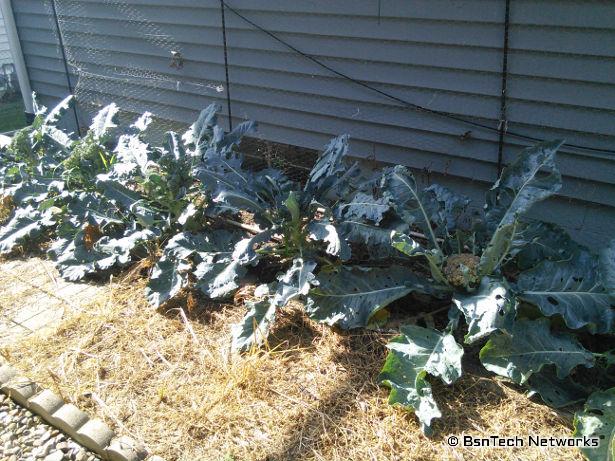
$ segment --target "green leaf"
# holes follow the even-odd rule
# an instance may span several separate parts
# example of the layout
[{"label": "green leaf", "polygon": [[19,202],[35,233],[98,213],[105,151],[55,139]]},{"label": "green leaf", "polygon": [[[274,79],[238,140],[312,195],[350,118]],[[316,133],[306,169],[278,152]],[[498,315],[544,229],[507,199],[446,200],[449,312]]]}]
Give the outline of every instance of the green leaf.
[{"label": "green leaf", "polygon": [[67,204],[67,214],[70,220],[79,225],[86,223],[94,224],[102,228],[110,224],[120,225],[123,224],[122,216],[118,212],[117,206],[105,199],[105,197],[97,193],[85,192],[81,192],[73,196]]},{"label": "green leaf", "polygon": [[55,242],[48,253],[56,258],[56,265],[62,277],[71,281],[78,281],[87,275],[108,270],[115,266],[124,267],[132,261],[132,252],[139,246],[154,239],[158,236],[150,230],[139,230],[127,229],[120,237],[103,236],[91,246],[86,243],[84,230],[80,230],[72,240],[62,240]]},{"label": "green leaf", "polygon": [[391,235],[391,242],[393,247],[404,254],[411,257],[422,256],[426,258],[428,262],[432,276],[436,282],[443,284],[447,284],[448,282],[441,269],[443,261],[442,253],[437,249],[431,250],[425,248],[416,241],[407,235],[393,231]]},{"label": "green leaf", "polygon": [[366,246],[370,254],[376,259],[401,257],[400,253],[391,246],[391,234],[393,230],[407,229],[407,224],[394,223],[389,226],[382,227],[358,221],[351,221],[345,220],[336,225],[340,238],[348,242]]},{"label": "green leaf", "polygon": [[560,261],[570,260],[575,254],[583,249],[580,245],[575,242],[565,230],[555,224],[538,221],[534,221],[530,223],[519,223],[511,244],[510,255],[514,257],[517,266],[523,270],[533,267],[543,260]]},{"label": "green leaf", "polygon": [[443,333],[413,325],[401,326],[401,335],[394,338],[386,345],[389,351],[385,364],[378,378],[379,383],[390,388],[389,405],[400,405],[407,409],[413,409],[421,424],[422,429],[425,434],[430,434],[432,419],[442,416],[432,395],[431,385],[426,379],[427,374],[440,378],[445,384],[451,384],[461,376],[463,349],[455,341],[454,337],[448,333]]},{"label": "green leaf", "polygon": [[358,192],[349,203],[340,203],[336,208],[336,215],[340,220],[369,221],[377,225],[381,222],[386,212],[391,208],[388,200],[384,197],[376,198],[363,192]]},{"label": "green leaf", "polygon": [[383,187],[385,196],[392,204],[398,215],[410,225],[418,226],[426,235],[434,249],[441,251],[438,241],[436,237],[436,232],[431,221],[435,204],[429,203],[425,200],[434,200],[434,197],[430,195],[426,196],[421,192],[411,171],[405,167],[398,165],[386,172],[383,178]]},{"label": "green leaf", "polygon": [[580,253],[575,257],[568,261],[557,262],[545,261],[533,268],[521,273],[515,286],[519,299],[537,306],[545,316],[561,315],[569,329],[579,329],[585,327],[592,333],[606,333],[613,332],[615,321],[615,313],[613,309],[615,305],[615,298],[604,289],[600,275],[600,265],[593,255],[586,253]]},{"label": "green leaf", "polygon": [[27,207],[17,209],[12,218],[6,225],[0,228],[0,254],[7,254],[14,250],[17,246],[33,241],[44,233],[45,228],[55,223],[54,222],[45,220],[39,211],[28,205]]},{"label": "green leaf", "polygon": [[529,378],[526,383],[530,390],[528,397],[538,394],[545,403],[554,408],[560,408],[578,403],[585,400],[589,392],[586,388],[576,383],[569,377],[561,379],[557,376],[552,366],[545,366],[540,372],[532,374]]},{"label": "green leaf", "polygon": [[142,196],[138,193],[129,189],[124,185],[118,181],[105,176],[99,176],[96,184],[98,189],[100,189],[105,198],[127,210],[129,210],[134,204],[142,199]]},{"label": "green leaf", "polygon": [[150,159],[151,148],[148,144],[141,140],[138,135],[133,134],[120,136],[114,152],[116,153],[118,162],[113,167],[113,171],[119,176],[125,176],[137,172],[144,176],[146,176],[149,166],[154,164]]},{"label": "green leaf", "polygon": [[118,106],[114,103],[111,103],[98,112],[98,113],[94,118],[90,127],[91,132],[98,141],[105,138],[111,129],[117,127],[116,121],[119,110]]},{"label": "green leaf", "polygon": [[320,203],[327,203],[329,198],[335,199],[339,199],[348,194],[351,184],[350,180],[358,174],[357,163],[350,167],[343,163],[348,152],[348,143],[349,139],[348,135],[342,135],[331,140],[317,160],[311,171],[307,182],[304,188],[304,207],[313,201]]},{"label": "green leaf", "polygon": [[71,95],[69,95],[53,108],[44,119],[44,125],[49,125],[54,126],[60,121],[62,117],[70,108],[74,101],[74,97]]},{"label": "green leaf", "polygon": [[242,211],[247,211],[260,214],[258,215],[266,215],[268,211],[265,204],[261,202],[258,198],[253,195],[246,192],[234,190],[222,190],[212,199],[215,203],[223,205],[223,208],[238,213]]},{"label": "green leaf", "polygon": [[459,221],[470,203],[470,199],[464,195],[458,194],[443,186],[434,184],[423,190],[424,203],[429,216],[430,221],[436,224],[436,234],[442,237],[446,237],[448,233],[458,227]]},{"label": "green leaf", "polygon": [[266,340],[269,334],[270,329],[275,320],[277,310],[277,306],[272,303],[268,300],[262,300],[258,302],[250,301],[246,303],[249,311],[240,323],[231,325],[232,343],[231,347],[233,351],[238,352],[246,351],[263,344]]},{"label": "green leaf", "polygon": [[308,294],[310,289],[311,284],[316,283],[313,272],[316,267],[316,263],[302,258],[295,258],[291,267],[283,275],[278,278],[278,284],[276,292],[272,299],[272,303],[279,307],[283,307],[291,300],[299,296],[304,296]]},{"label": "green leaf", "polygon": [[600,439],[600,445],[596,448],[581,448],[582,451],[589,461],[611,461],[615,460],[615,387],[604,391],[594,392],[588,399],[584,407],[584,410],[575,414],[574,423],[575,430],[574,437],[596,437]]},{"label": "green leaf", "polygon": [[193,146],[199,149],[204,144],[208,143],[213,137],[213,129],[216,125],[217,121],[217,113],[220,109],[219,105],[213,103],[200,112],[198,119],[190,127],[182,137],[185,144],[189,146]]},{"label": "green leaf", "polygon": [[454,293],[453,302],[464,315],[468,326],[468,332],[464,339],[465,343],[470,344],[486,337],[494,331],[499,329],[507,331],[511,331],[516,313],[516,303],[506,284],[502,280],[483,277],[476,293],[470,294]]},{"label": "green leaf", "polygon": [[513,224],[517,218],[529,210],[532,205],[556,193],[561,187],[561,176],[555,164],[555,154],[564,141],[554,141],[542,143],[524,150],[515,161],[504,169],[499,179],[487,194],[486,209],[486,221],[488,229],[493,232],[500,227]]},{"label": "green leaf", "polygon": [[306,311],[312,319],[331,325],[336,325],[343,329],[359,328],[367,326],[374,315],[388,304],[413,292],[437,295],[441,294],[440,287],[434,286],[428,281],[412,273],[406,268],[399,266],[393,266],[389,268],[371,268],[342,266],[335,272],[320,272],[317,277],[318,286],[310,290],[306,307]]},{"label": "green leaf", "polygon": [[158,307],[179,293],[188,284],[189,274],[192,270],[193,265],[190,259],[193,255],[211,248],[210,243],[207,235],[184,232],[176,235],[169,240],[163,251],[163,255],[154,267],[145,291],[149,302],[154,307]]},{"label": "green leaf", "polygon": [[49,181],[25,181],[10,188],[5,190],[4,196],[12,196],[14,205],[22,207],[28,204],[34,205],[47,199],[51,190],[57,190],[61,191],[63,188],[63,181],[57,181],[51,182]]},{"label": "green leaf", "polygon": [[[157,307],[175,296],[181,289],[189,284],[189,276],[192,272],[196,279],[195,287],[211,298],[222,298],[231,294],[238,286],[238,279],[246,274],[245,268],[231,259],[232,249],[236,241],[241,238],[241,233],[218,230],[205,234],[197,234],[186,232],[178,234],[169,240],[164,250],[163,255],[155,267],[146,291],[150,304]],[[197,268],[193,269],[195,262]]]},{"label": "green leaf", "polygon": [[156,308],[175,296],[187,285],[188,279],[188,272],[192,267],[190,263],[175,257],[171,257],[164,255],[157,263],[153,269],[145,291],[149,304]]},{"label": "green leaf", "polygon": [[275,288],[275,292],[271,295],[267,294],[265,299],[258,302],[248,302],[249,311],[241,322],[232,326],[232,350],[237,351],[244,351],[263,344],[269,335],[269,331],[275,319],[277,310],[285,306],[291,300],[298,297],[307,295],[315,278],[313,272],[317,264],[312,261],[306,261],[301,258],[296,258],[290,268],[278,278],[277,284],[272,284]]},{"label": "green leaf", "polygon": [[308,226],[308,236],[311,240],[324,242],[327,246],[325,251],[328,254],[339,257],[340,259],[345,260],[349,259],[351,255],[351,250],[348,244],[340,238],[337,227],[330,223],[319,221],[311,221]]},{"label": "green leaf", "polygon": [[244,265],[231,259],[228,252],[225,259],[221,253],[213,253],[201,254],[202,261],[198,264],[194,273],[197,280],[196,287],[211,299],[216,299],[225,298],[231,295],[239,286],[239,280],[244,277],[247,271]]},{"label": "green leaf", "polygon": [[563,379],[577,366],[581,365],[590,368],[594,365],[594,357],[592,353],[583,348],[572,334],[557,332],[551,332],[548,319],[529,320],[524,319],[516,321],[510,333],[501,332],[494,334],[480,351],[480,360],[487,369],[499,375],[507,377],[519,384],[525,383],[533,374],[539,372],[545,365],[554,365],[556,369],[558,378]]},{"label": "green leaf", "polygon": [[153,241],[160,235],[154,230],[145,229],[141,230],[134,230],[130,229],[124,233],[123,237],[115,238],[104,236],[96,242],[94,246],[96,251],[108,255],[108,257],[101,260],[97,263],[98,268],[105,270],[117,265],[122,266],[126,266],[132,261],[131,252],[139,246],[147,242]]},{"label": "green leaf", "polygon": [[153,121],[152,117],[154,117],[152,113],[145,111],[130,127],[131,131],[135,133],[141,133],[145,132],[152,122]]},{"label": "green leaf", "polygon": [[499,226],[496,230],[483,252],[481,256],[478,268],[479,275],[484,276],[492,275],[500,266],[503,262],[505,258],[509,253],[515,233],[517,225],[517,221],[513,221],[512,223]]},{"label": "green leaf", "polygon": [[232,254],[233,260],[238,262],[243,265],[254,264],[257,262],[260,257],[255,250],[256,245],[264,243],[270,240],[277,229],[272,228],[255,235],[241,240],[236,244]]}]

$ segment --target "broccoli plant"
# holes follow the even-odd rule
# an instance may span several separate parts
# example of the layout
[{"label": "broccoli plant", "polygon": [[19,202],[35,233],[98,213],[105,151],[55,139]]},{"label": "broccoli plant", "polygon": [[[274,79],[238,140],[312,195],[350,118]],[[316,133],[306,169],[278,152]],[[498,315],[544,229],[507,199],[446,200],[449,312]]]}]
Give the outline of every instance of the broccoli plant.
[{"label": "broccoli plant", "polygon": [[72,137],[55,126],[61,117],[70,107],[72,96],[65,99],[49,113],[46,108],[37,104],[34,94],[36,116],[32,125],[19,131],[0,150],[0,198],[2,202],[2,222],[5,226],[0,229],[0,254],[11,253],[17,246],[27,243],[35,243],[47,233],[48,229],[53,228],[57,222],[59,208],[55,206],[55,201],[65,188],[64,182],[61,177],[61,163],[72,142]]},{"label": "broccoli plant", "polygon": [[[396,165],[366,178],[357,164],[348,162],[348,136],[338,136],[328,143],[303,185],[290,180],[279,168],[248,169],[239,148],[241,137],[254,131],[256,124],[246,121],[227,134],[217,123],[217,105],[208,106],[183,136],[169,131],[160,147],[146,141],[152,115],[146,112],[126,128],[119,126],[119,108],[113,103],[99,111],[83,138],[57,126],[72,102],[71,96],[50,111],[37,105],[34,123],[8,139],[0,136],[0,253],[5,254],[22,245],[49,239],[53,241],[48,252],[64,278],[74,280],[128,265],[140,258],[161,254],[151,273],[145,296],[157,308],[189,286],[211,299],[227,298],[244,283],[257,277],[260,283],[242,321],[232,326],[232,348],[239,352],[264,344],[280,310],[294,299],[302,299],[306,314],[312,319],[344,330],[384,324],[390,304],[415,292],[417,299],[433,298],[449,312],[444,329],[405,324],[387,346],[389,351],[378,382],[390,388],[389,402],[415,411],[424,432],[430,433],[432,420],[441,416],[428,375],[450,384],[460,378],[465,349],[480,350],[478,357],[486,369],[528,389],[554,408],[581,402],[594,392],[575,420],[576,434],[613,436],[613,371],[615,352],[609,349],[615,328],[615,240],[597,255],[575,242],[557,225],[531,220],[525,216],[534,204],[559,192],[562,179],[554,161],[561,142],[544,143],[523,151],[487,193],[483,214],[469,220],[470,199],[437,184],[421,189],[409,169]],[[588,455],[592,459],[611,450],[610,445]]]},{"label": "broccoli plant", "polygon": [[[203,193],[211,202],[205,213],[210,220],[249,217],[257,229],[251,236],[237,232],[223,240],[205,229],[201,234],[184,233],[169,241],[160,261],[154,269],[148,290],[148,297],[153,306],[157,306],[170,299],[190,283],[211,298],[227,297],[238,287],[251,268],[260,267],[274,268],[279,274],[257,288],[255,295],[260,300],[248,302],[248,312],[243,321],[233,327],[233,349],[244,350],[263,343],[275,319],[277,311],[294,298],[308,298],[307,311],[315,320],[331,320],[347,309],[355,309],[357,319],[347,321],[353,325],[362,325],[370,315],[365,308],[374,300],[394,299],[417,289],[420,277],[413,278],[414,286],[409,288],[408,271],[398,265],[396,278],[402,287],[397,290],[384,289],[367,300],[362,299],[363,290],[369,291],[370,278],[385,280],[387,269],[375,265],[376,260],[382,262],[382,255],[390,252],[388,224],[407,229],[387,216],[391,209],[388,199],[374,195],[374,182],[361,178],[358,165],[346,163],[348,136],[332,139],[318,159],[304,187],[291,181],[279,170],[271,168],[255,172],[244,168],[242,155],[234,148],[242,135],[253,129],[252,123],[244,123],[227,135],[215,124],[215,108],[209,107],[184,137],[187,148],[201,156],[202,160],[194,169],[194,176],[200,180]],[[352,254],[362,246],[371,249],[361,261],[361,267],[352,265],[358,260]],[[332,292],[343,286],[344,290],[355,289],[344,297],[334,296]],[[424,280],[425,291],[432,293],[436,291]],[[384,253],[373,251],[377,247],[384,249]]]},{"label": "broccoli plant", "polygon": [[578,398],[578,387],[571,376],[576,367],[609,366],[608,354],[590,352],[579,342],[583,334],[611,335],[614,331],[615,286],[613,282],[615,259],[611,246],[600,259],[576,243],[561,229],[554,225],[524,220],[523,216],[533,204],[556,193],[561,188],[561,176],[555,164],[555,155],[562,142],[552,142],[526,149],[505,171],[487,194],[484,217],[468,231],[450,233],[451,212],[468,203],[441,191],[430,197],[434,190],[419,191],[410,172],[399,166],[385,174],[385,188],[394,200],[397,214],[426,234],[425,244],[397,231],[392,234],[392,245],[404,254],[424,260],[434,283],[448,291],[454,306],[449,313],[450,323],[444,333],[418,327],[401,328],[401,334],[388,345],[390,352],[379,380],[391,389],[389,401],[415,411],[426,433],[430,430],[431,419],[441,415],[424,375],[428,373],[449,383],[461,374],[459,355],[463,349],[455,342],[454,333],[463,317],[467,326],[464,343],[470,345],[481,343],[480,360],[487,369],[529,389],[554,406],[564,406]]},{"label": "broccoli plant", "polygon": [[185,227],[201,225],[188,219],[203,207],[202,201],[195,200],[195,180],[190,172],[199,158],[186,152],[178,135],[168,132],[164,147],[152,147],[143,139],[151,120],[151,113],[140,117],[115,140],[119,109],[114,103],[106,106],[94,117],[87,133],[81,139],[66,133],[57,126],[63,113],[67,111],[72,101],[69,96],[45,116],[47,109],[39,108],[33,125],[16,134],[12,141],[2,150],[2,189],[4,213],[11,216],[0,232],[0,252],[8,253],[18,245],[44,237],[56,238],[48,253],[56,262],[62,276],[74,280],[115,267],[126,265],[150,252],[158,241],[168,238]]}]

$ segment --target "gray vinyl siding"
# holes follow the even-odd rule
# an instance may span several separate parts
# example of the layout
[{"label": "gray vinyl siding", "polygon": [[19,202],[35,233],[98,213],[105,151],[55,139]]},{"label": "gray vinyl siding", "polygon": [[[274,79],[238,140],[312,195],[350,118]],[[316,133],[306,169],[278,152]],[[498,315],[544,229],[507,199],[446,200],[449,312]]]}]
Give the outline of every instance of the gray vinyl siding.
[{"label": "gray vinyl siding", "polygon": [[[382,1],[379,16],[377,0],[335,1],[229,0],[246,17],[335,69],[408,101],[494,127],[499,124],[504,8],[504,0],[392,0]],[[514,0],[511,13],[507,117],[509,130],[544,139],[565,138],[568,142],[612,151],[590,152],[566,148],[559,156],[558,163],[565,180],[559,197],[538,208],[534,214],[557,221],[592,244],[614,235],[615,213],[615,4],[601,1]],[[477,198],[497,176],[497,135],[428,113],[410,110],[337,76],[303,58],[227,11],[226,15],[230,86],[234,123],[247,118],[258,120],[260,138],[318,149],[334,134],[349,133],[353,139],[352,152],[359,157],[409,165],[422,173],[422,178],[452,184]],[[227,113],[220,8],[218,0],[127,0],[122,11],[104,1],[82,0],[79,8],[66,13],[63,29],[72,50],[92,73],[109,75],[111,68],[119,74],[127,62],[132,69],[155,72],[156,83],[137,78],[127,81],[102,80],[88,95],[101,104],[112,100],[139,110],[148,109],[176,122],[189,123],[200,108],[215,100]],[[46,0],[21,0],[12,2],[33,87],[47,104],[67,94],[66,80]],[[506,135],[505,161],[511,161],[524,143]],[[183,70],[170,68],[170,51],[180,51],[186,60]]]}]

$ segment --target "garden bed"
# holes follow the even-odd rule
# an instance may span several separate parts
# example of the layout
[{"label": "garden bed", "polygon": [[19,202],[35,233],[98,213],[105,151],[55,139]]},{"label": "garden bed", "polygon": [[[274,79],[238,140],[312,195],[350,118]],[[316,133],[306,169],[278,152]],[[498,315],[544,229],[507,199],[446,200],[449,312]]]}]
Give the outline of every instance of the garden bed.
[{"label": "garden bed", "polygon": [[[73,102],[70,96],[51,111],[37,106],[35,122],[0,145],[0,254],[12,256],[27,248],[46,251],[62,278],[69,281],[90,280],[112,281],[87,309],[74,309],[54,334],[38,335],[6,350],[6,358],[54,385],[62,395],[102,413],[119,429],[145,442],[151,450],[176,459],[393,459],[457,459],[466,455],[445,445],[465,431],[478,435],[519,437],[539,431],[550,437],[570,434],[569,417],[522,400],[522,389],[557,409],[575,412],[574,433],[584,442],[583,454],[593,461],[601,461],[612,453],[615,417],[615,241],[597,251],[582,246],[555,224],[527,219],[532,205],[557,193],[563,185],[555,157],[563,141],[543,142],[520,153],[486,194],[482,211],[467,197],[436,184],[421,188],[410,169],[400,165],[367,171],[349,158],[349,136],[332,138],[302,182],[289,179],[273,151],[261,169],[250,168],[240,147],[241,137],[254,131],[254,122],[243,122],[227,134],[216,122],[217,106],[209,105],[183,135],[168,132],[161,147],[147,142],[153,115],[145,113],[130,125],[119,127],[120,109],[113,103],[100,110],[85,135],[63,132],[56,124]],[[467,457],[515,457],[513,451],[481,450]],[[534,456],[556,458],[559,452],[537,450]],[[517,388],[488,377],[487,370]]]},{"label": "garden bed", "polygon": [[[391,335],[370,331],[339,332],[309,320],[296,303],[285,310],[264,349],[242,356],[231,354],[229,323],[239,321],[246,311],[242,306],[212,303],[193,297],[182,299],[166,310],[151,311],[143,294],[146,281],[134,270],[122,280],[107,285],[90,303],[82,302],[78,309],[67,308],[62,323],[53,330],[34,335],[2,350],[2,355],[31,378],[121,431],[144,442],[151,452],[171,460],[397,460],[407,459],[478,460],[568,460],[583,459],[578,450],[529,448],[508,450],[449,448],[446,442],[448,435],[526,435],[570,436],[572,415],[556,411],[527,399],[519,389],[480,373],[478,363],[464,363],[464,376],[451,387],[434,382],[434,392],[444,416],[435,423],[436,436],[425,438],[414,416],[403,410],[386,405],[387,391],[376,384],[386,351],[384,345]],[[183,307],[187,321],[178,312]]]}]

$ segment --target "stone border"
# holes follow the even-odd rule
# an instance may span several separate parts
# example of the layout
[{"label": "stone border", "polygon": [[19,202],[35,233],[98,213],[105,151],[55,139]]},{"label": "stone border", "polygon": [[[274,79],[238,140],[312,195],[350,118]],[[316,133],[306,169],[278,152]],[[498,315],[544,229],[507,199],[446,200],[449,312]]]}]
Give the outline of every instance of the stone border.
[{"label": "stone border", "polygon": [[[45,390],[27,378],[22,376],[8,364],[0,365],[0,390],[16,402],[41,418],[51,426],[55,427],[104,460],[111,461],[143,461],[148,455],[146,449],[130,437],[118,436],[100,419],[90,419],[88,415],[73,405],[65,403],[63,399],[49,390]],[[156,460],[165,461],[158,457],[151,457]]]}]

